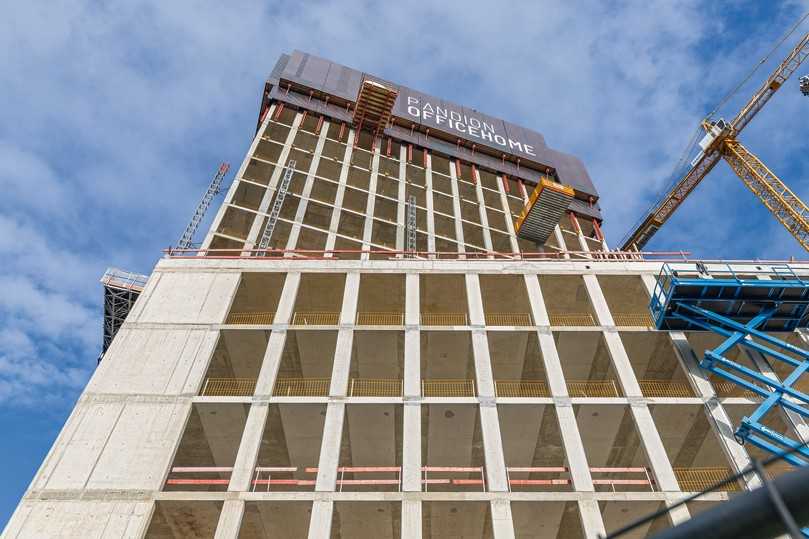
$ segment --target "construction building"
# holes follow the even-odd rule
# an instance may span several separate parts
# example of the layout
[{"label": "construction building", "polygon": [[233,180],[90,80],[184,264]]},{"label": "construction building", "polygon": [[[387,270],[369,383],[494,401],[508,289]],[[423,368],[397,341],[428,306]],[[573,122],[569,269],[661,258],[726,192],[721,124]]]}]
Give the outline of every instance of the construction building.
[{"label": "construction building", "polygon": [[[768,453],[754,443],[738,444],[733,433],[763,397],[700,367],[704,353],[724,341],[722,336],[649,309],[659,283],[676,283],[681,276],[724,281],[798,282],[809,273],[809,263],[688,261],[687,254],[610,251],[602,234],[598,194],[581,160],[550,148],[536,132],[307,54],[295,52],[280,58],[264,88],[255,136],[200,248],[169,250],[153,271],[5,530],[4,537],[265,538],[594,538],[712,484]],[[759,484],[754,477],[706,495],[624,536],[644,538]],[[769,380],[784,380],[790,372],[761,352],[737,345],[724,356]],[[801,310],[762,330],[799,350],[807,347]],[[779,410],[763,419],[768,428],[794,440],[809,436],[801,413]],[[773,476],[790,469],[783,461],[768,470]]]}]

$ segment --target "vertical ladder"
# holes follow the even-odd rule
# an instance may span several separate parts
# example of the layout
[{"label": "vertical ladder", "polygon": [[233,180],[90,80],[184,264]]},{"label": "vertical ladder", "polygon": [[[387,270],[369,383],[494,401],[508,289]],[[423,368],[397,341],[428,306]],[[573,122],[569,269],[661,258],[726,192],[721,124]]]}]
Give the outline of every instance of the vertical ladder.
[{"label": "vertical ladder", "polygon": [[291,180],[296,164],[296,160],[290,160],[287,164],[274,201],[266,224],[259,243],[258,249],[265,252],[259,253],[259,256],[266,256],[266,251],[269,247],[269,243],[281,209],[288,191]]},{"label": "vertical ladder", "polygon": [[406,208],[406,252],[415,253],[417,249],[416,236],[416,228],[417,224],[416,213],[416,200],[415,196],[411,195],[408,198]]},{"label": "vertical ladder", "polygon": [[202,199],[198,205],[191,220],[178,243],[178,249],[190,249],[193,244],[193,238],[213,199],[220,191],[222,182],[230,167],[229,163],[223,162],[216,173]]}]

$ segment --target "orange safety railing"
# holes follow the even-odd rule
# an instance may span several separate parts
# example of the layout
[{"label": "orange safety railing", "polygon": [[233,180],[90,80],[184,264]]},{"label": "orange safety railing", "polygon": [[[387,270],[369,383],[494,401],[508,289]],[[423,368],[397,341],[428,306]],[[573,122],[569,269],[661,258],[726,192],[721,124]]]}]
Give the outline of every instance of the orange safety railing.
[{"label": "orange safety railing", "polygon": [[421,313],[420,317],[421,325],[430,326],[463,326],[468,325],[468,318],[466,313]]},{"label": "orange safety railing", "polygon": [[[223,490],[227,488],[234,467],[172,467],[166,480],[165,486],[216,486]],[[201,475],[215,475],[218,477],[197,477]],[[191,475],[196,477],[189,477]]]},{"label": "orange safety railing", "polygon": [[292,325],[337,325],[339,321],[340,312],[295,312],[293,316]]},{"label": "orange safety railing", "polygon": [[655,327],[655,323],[649,312],[623,313],[617,313],[613,312],[612,315],[613,320],[616,326],[643,327]]},{"label": "orange safety railing", "polygon": [[569,396],[572,397],[620,397],[620,393],[617,385],[614,380],[605,380],[603,381],[569,381],[566,383]]},{"label": "orange safety railing", "polygon": [[[569,469],[566,467],[507,467],[506,470],[509,488],[516,487],[554,487],[572,485],[571,478],[547,478],[539,479],[530,477],[533,474],[552,474],[556,475],[563,474],[569,474]],[[528,475],[529,477],[519,477]]]},{"label": "orange safety railing", "polygon": [[309,396],[327,396],[329,392],[330,378],[277,378],[273,392],[273,396],[292,396],[296,397]]},{"label": "orange safety railing", "polygon": [[[401,490],[401,466],[338,466],[337,471],[339,475],[336,484],[338,491],[342,491],[344,486],[397,486],[397,490]],[[394,478],[387,477],[383,478],[355,479],[345,479],[345,474],[375,474],[386,475],[395,474]],[[306,467],[305,472],[317,474],[320,469],[317,467]]]},{"label": "orange safety railing", "polygon": [[475,383],[473,379],[432,379],[428,380],[422,380],[422,397],[472,397],[476,396]]},{"label": "orange safety railing", "polygon": [[200,396],[252,396],[255,390],[256,382],[256,378],[206,378]]},{"label": "orange safety railing", "polygon": [[533,325],[531,315],[528,313],[487,313],[484,315],[486,325],[491,326],[529,326]]},{"label": "orange safety railing", "polygon": [[642,394],[647,397],[694,397],[694,394],[690,386],[687,382],[683,382],[660,380],[638,380]]},{"label": "orange safety railing", "polygon": [[357,312],[356,323],[358,325],[391,325],[400,326],[404,324],[404,314],[400,312]]},{"label": "orange safety railing", "polygon": [[267,325],[273,324],[275,312],[233,312],[229,313],[225,323],[228,324],[244,324]]},{"label": "orange safety railing", "polygon": [[654,492],[655,488],[655,483],[647,467],[590,467],[591,474],[628,474],[632,476],[643,474],[643,478],[622,478],[624,477],[614,478],[593,477],[592,482],[595,485],[609,485],[615,493],[617,486],[622,487],[631,486],[642,486],[647,487]]},{"label": "orange safety railing", "polygon": [[383,397],[401,397],[403,390],[403,381],[400,379],[380,379],[358,378],[354,378],[350,380],[349,389],[349,396],[356,397],[364,396]]},{"label": "orange safety railing", "polygon": [[552,326],[563,326],[567,327],[576,326],[595,326],[597,325],[591,313],[569,313],[567,314],[548,314],[551,327]]},{"label": "orange safety railing", "polygon": [[539,398],[544,397],[550,397],[550,392],[545,381],[500,380],[495,382],[495,391],[497,397]]},{"label": "orange safety railing", "polygon": [[[729,468],[723,467],[701,467],[693,468],[675,467],[673,469],[677,480],[681,490],[689,492],[700,492],[725,479],[734,474]],[[730,492],[735,492],[741,490],[738,484],[734,482],[725,485],[715,490]]]},{"label": "orange safety railing", "polygon": [[[421,468],[422,474],[422,483],[424,487],[424,492],[428,490],[429,485],[475,486],[480,486],[482,492],[486,490],[484,467],[461,467],[439,466],[424,466]],[[464,478],[428,477],[428,472],[444,475],[461,473],[464,474],[480,474],[480,479],[472,478]]]},{"label": "orange safety railing", "polygon": [[[299,467],[268,467],[256,466],[255,473],[252,482],[252,490],[256,491],[261,488],[266,491],[270,491],[271,486],[300,487],[310,487],[314,488],[316,484],[316,475],[312,475],[311,478],[299,479],[292,476],[298,471]],[[311,468],[304,468],[302,472],[312,474]],[[314,468],[315,472],[316,473],[317,468]]]}]

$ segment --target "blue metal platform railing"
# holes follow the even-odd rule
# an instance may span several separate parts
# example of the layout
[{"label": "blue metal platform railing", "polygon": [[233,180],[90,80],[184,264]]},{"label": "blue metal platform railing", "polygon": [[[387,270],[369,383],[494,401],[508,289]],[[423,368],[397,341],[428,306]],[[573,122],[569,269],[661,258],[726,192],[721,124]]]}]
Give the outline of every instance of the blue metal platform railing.
[{"label": "blue metal platform railing", "polygon": [[[780,339],[770,332],[792,331],[809,326],[809,280],[800,279],[789,265],[773,266],[765,272],[767,278],[761,279],[756,275],[737,275],[729,265],[726,270],[709,272],[704,264],[687,265],[681,268],[664,263],[650,302],[651,314],[658,329],[682,331],[689,330],[712,332],[726,338],[718,347],[705,352],[701,367],[762,397],[763,401],[752,414],[743,418],[735,434],[740,443],[748,442],[766,451],[778,454],[785,448],[795,450],[784,458],[795,466],[809,466],[809,449],[804,445],[764,425],[763,421],[766,415],[779,407],[809,418],[809,395],[795,388],[795,384],[809,369],[809,352]],[[726,357],[727,352],[737,345],[761,353],[769,360],[781,362],[794,369],[783,381],[777,381]]]}]

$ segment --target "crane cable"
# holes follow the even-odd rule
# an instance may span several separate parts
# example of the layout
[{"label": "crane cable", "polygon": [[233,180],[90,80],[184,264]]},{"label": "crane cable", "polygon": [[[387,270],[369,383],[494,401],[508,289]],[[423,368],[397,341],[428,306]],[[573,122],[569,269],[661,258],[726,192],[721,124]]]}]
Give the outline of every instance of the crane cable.
[{"label": "crane cable", "polygon": [[716,107],[706,116],[706,120],[710,119],[719,109],[723,106],[749,81],[760,66],[767,62],[776,51],[795,31],[809,16],[809,11],[807,11],[776,44],[754,67],[746,77],[724,97]]}]

